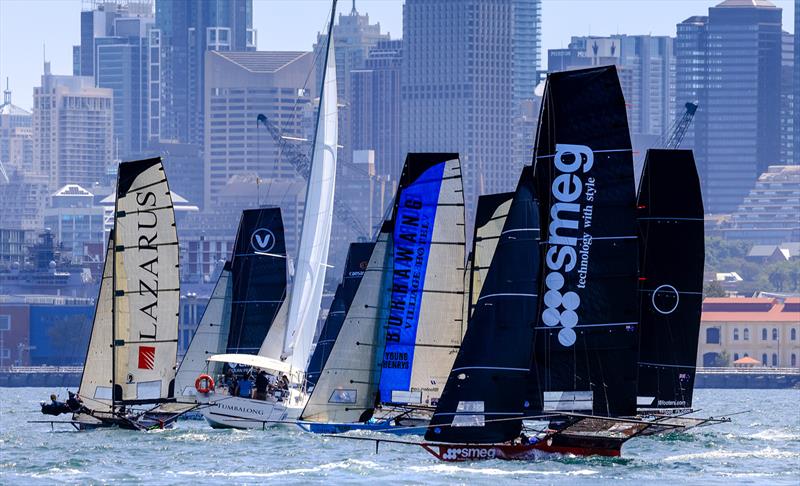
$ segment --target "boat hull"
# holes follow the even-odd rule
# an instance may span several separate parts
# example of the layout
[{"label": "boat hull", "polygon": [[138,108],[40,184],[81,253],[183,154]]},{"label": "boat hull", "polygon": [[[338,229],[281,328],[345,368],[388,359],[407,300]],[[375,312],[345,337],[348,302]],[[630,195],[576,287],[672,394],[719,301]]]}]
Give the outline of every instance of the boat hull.
[{"label": "boat hull", "polygon": [[424,435],[427,429],[427,424],[420,426],[394,425],[388,421],[384,421],[371,423],[327,423],[303,421],[298,421],[297,425],[306,432],[321,434],[338,434],[353,431],[364,431],[386,433],[396,435]]},{"label": "boat hull", "polygon": [[285,401],[261,400],[223,395],[213,395],[207,398],[198,397],[199,404],[201,402],[200,412],[212,428],[259,429],[264,429],[272,426],[292,424],[299,416],[303,409],[308,398],[307,395],[298,393],[291,396]]},{"label": "boat hull", "polygon": [[600,443],[594,445],[584,444],[570,444],[566,443],[556,444],[551,440],[544,439],[534,444],[459,444],[425,443],[419,444],[427,451],[442,461],[451,462],[458,462],[495,459],[504,460],[523,460],[528,461],[540,459],[553,454],[584,456],[620,457],[622,445],[616,446]]}]

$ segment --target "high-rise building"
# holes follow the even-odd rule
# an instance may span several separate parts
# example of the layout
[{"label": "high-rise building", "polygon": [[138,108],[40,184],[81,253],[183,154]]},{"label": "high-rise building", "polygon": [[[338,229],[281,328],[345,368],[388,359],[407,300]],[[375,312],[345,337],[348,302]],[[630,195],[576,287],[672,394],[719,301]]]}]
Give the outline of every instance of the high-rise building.
[{"label": "high-rise building", "polygon": [[305,111],[310,111],[310,99],[302,88],[313,69],[313,54],[309,52],[208,52],[206,62],[206,80],[205,165],[205,208],[215,202],[220,191],[233,175],[253,174],[261,178],[292,178],[297,173],[265,128],[257,123],[257,115],[262,114],[286,136],[303,137],[307,135],[305,128]]},{"label": "high-rise building", "polygon": [[513,137],[515,109],[514,91],[515,81],[514,42],[515,32],[514,10],[512,0],[407,0],[404,6],[401,127],[402,152],[458,152],[461,158],[468,215],[472,214],[478,195],[512,190],[518,178],[521,162],[513,160]]},{"label": "high-rise building", "polygon": [[793,90],[794,86],[794,60],[795,36],[783,31],[782,36],[781,73],[780,129],[780,158],[779,162],[782,164],[790,164],[794,162],[798,155],[794,140],[794,122],[795,104],[799,101],[795,99]]},{"label": "high-rise building", "polygon": [[[352,161],[353,151],[357,150],[353,144],[355,116],[352,112],[353,90],[352,72],[363,68],[371,48],[381,41],[388,40],[390,35],[381,33],[380,23],[370,24],[368,14],[360,15],[354,2],[348,15],[340,14],[333,30],[336,66],[337,72],[337,95],[342,107],[338,110],[339,118],[339,143],[343,148],[339,154],[339,161],[346,164]],[[316,87],[320,85],[324,58],[324,48],[327,44],[325,35],[320,34],[314,47],[316,66]]]},{"label": "high-rise building", "polygon": [[513,0],[512,4],[513,12],[513,58],[514,96],[517,101],[532,100],[534,96],[534,90],[538,82],[537,72],[540,64],[541,28],[541,0]]},{"label": "high-rise building", "polygon": [[376,174],[383,176],[388,176],[395,180],[399,179],[405,157],[401,152],[401,129],[400,125],[401,93],[402,40],[383,40],[371,49],[364,63],[363,69],[357,69],[350,72],[351,82],[351,95],[350,108],[352,128],[352,147],[354,151],[370,150],[374,152]]},{"label": "high-rise building", "polygon": [[46,61],[40,87],[34,88],[33,126],[34,134],[34,171],[48,176],[51,189],[72,183],[88,187],[105,180],[113,160],[113,92],[109,89],[94,87],[94,81],[92,77],[53,75],[50,71],[50,65]]},{"label": "high-rise building", "polygon": [[794,157],[791,163],[796,164],[800,163],[800,0],[795,0],[794,37],[794,81],[793,85],[794,113],[794,133],[793,137]]},{"label": "high-rise building", "polygon": [[115,155],[122,159],[129,159],[139,156],[148,142],[149,98],[148,70],[149,58],[148,31],[153,25],[153,17],[129,17],[119,16],[114,20],[111,35],[95,38],[95,58],[94,75],[97,86],[113,90],[114,110],[114,137]]},{"label": "high-rise building", "polygon": [[727,0],[709,9],[709,16],[692,17],[677,25],[676,54],[676,104],[681,106],[687,100],[699,100],[699,108],[684,143],[685,148],[694,148],[701,179],[706,211],[714,213],[732,212],[740,204],[760,173],[780,159],[781,47],[781,10],[767,0]]},{"label": "high-rise building", "polygon": [[206,0],[199,2],[188,0],[159,0],[156,4],[156,28],[152,35],[158,46],[161,57],[159,61],[160,97],[160,139],[203,144],[204,98],[205,93],[204,82],[206,51],[253,51],[256,45],[256,32],[252,29],[253,0]]},{"label": "high-rise building", "polygon": [[[32,116],[30,112],[11,103],[11,91],[6,80],[6,88],[3,92],[3,102],[0,106],[0,165],[7,171],[18,169],[25,171],[32,171],[33,146],[32,141]],[[0,173],[0,178],[4,177]]]}]

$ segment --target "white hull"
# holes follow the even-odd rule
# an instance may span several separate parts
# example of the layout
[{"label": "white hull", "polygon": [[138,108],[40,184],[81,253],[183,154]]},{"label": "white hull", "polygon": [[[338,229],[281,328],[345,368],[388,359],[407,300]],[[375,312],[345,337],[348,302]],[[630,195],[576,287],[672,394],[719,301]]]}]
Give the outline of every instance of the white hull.
[{"label": "white hull", "polygon": [[261,429],[278,425],[291,425],[300,415],[308,399],[307,395],[293,389],[287,401],[277,401],[271,398],[267,400],[258,400],[250,398],[232,397],[226,394],[212,393],[205,396],[198,396],[198,401],[202,404],[199,410],[208,423],[214,428]]}]

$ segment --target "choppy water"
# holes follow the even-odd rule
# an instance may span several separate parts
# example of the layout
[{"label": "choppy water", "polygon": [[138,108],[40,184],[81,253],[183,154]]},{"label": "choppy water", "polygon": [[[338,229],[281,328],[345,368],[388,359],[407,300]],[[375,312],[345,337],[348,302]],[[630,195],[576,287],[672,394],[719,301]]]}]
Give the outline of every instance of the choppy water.
[{"label": "choppy water", "polygon": [[378,455],[370,442],[325,438],[289,428],[260,431],[211,430],[201,421],[180,421],[175,429],[142,433],[119,430],[76,432],[66,425],[52,431],[48,424],[30,424],[26,421],[45,418],[38,413],[38,401],[47,398],[52,390],[37,388],[0,388],[0,484],[28,484],[121,482],[154,484],[219,483],[249,484],[279,482],[289,484],[320,482],[355,484],[489,484],[538,481],[549,484],[674,482],[700,484],[800,484],[800,390],[697,390],[696,405],[713,417],[743,410],[753,410],[735,417],[732,423],[663,438],[637,438],[624,445],[622,459],[558,457],[538,462],[483,461],[459,464],[443,464],[416,446],[382,444]]}]

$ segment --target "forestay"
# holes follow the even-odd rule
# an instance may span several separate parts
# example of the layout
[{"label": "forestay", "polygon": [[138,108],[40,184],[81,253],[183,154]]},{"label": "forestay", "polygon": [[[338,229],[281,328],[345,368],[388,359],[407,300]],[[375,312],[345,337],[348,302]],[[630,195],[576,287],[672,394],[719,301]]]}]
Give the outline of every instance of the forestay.
[{"label": "forestay", "polygon": [[533,334],[532,324],[535,320],[538,306],[540,238],[538,204],[535,196],[532,167],[525,167],[520,179],[499,237],[494,255],[475,306],[462,344],[425,438],[432,441],[478,443],[496,443],[508,441],[519,436],[522,419],[530,410],[526,403]]},{"label": "forestay", "polygon": [[536,397],[543,410],[590,411],[598,415],[631,415],[635,413],[638,310],[638,239],[636,227],[633,163],[624,99],[614,65],[550,74],[546,85],[535,152],[535,175],[541,206],[544,258],[541,282],[542,305],[536,325],[534,365],[544,395]]},{"label": "forestay", "polygon": [[640,348],[637,404],[644,408],[691,408],[701,315],[704,260],[704,214],[700,183],[691,150],[662,150],[650,149],[647,153],[639,190],[637,209],[641,264],[640,287],[641,311]]},{"label": "forestay", "polygon": [[115,401],[149,402],[171,397],[173,393],[177,345],[179,299],[180,295],[178,245],[172,200],[160,157],[141,161],[124,162],[119,165],[115,221],[114,272],[114,319],[113,333]]},{"label": "forestay", "polygon": [[465,260],[464,204],[460,162],[457,154],[408,154],[400,181],[394,211],[391,305],[387,324],[380,382],[380,398],[383,403],[426,405],[435,405],[457,352],[463,334],[462,315],[464,284],[463,271]]},{"label": "forestay", "polygon": [[333,209],[337,152],[338,129],[336,67],[332,35],[329,35],[325,61],[325,68],[310,171],[306,193],[301,234],[292,291],[289,302],[286,333],[283,344],[283,356],[288,358],[294,369],[304,371],[308,363],[319,314],[328,256]]},{"label": "forestay", "polygon": [[383,324],[388,313],[388,293],[391,276],[391,225],[384,224],[369,258],[369,262],[357,290],[338,336],[333,345],[330,355],[300,419],[318,422],[358,422],[374,407],[379,377],[384,333]]}]

